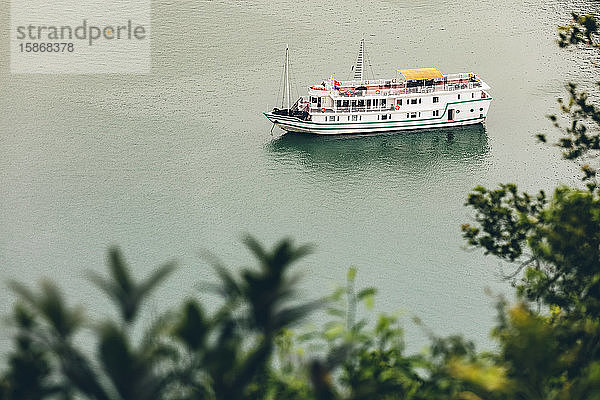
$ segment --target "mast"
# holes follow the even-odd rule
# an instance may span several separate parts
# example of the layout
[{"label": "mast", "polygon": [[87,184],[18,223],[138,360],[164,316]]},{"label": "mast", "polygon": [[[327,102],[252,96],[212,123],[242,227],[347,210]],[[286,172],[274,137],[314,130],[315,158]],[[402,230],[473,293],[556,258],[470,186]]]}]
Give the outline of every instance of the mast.
[{"label": "mast", "polygon": [[364,38],[360,40],[360,47],[355,66],[353,70],[354,74],[353,76],[353,80],[356,80],[363,81],[364,79],[365,53]]},{"label": "mast", "polygon": [[285,81],[287,96],[287,105],[288,113],[291,107],[290,102],[290,92],[289,69],[289,47],[286,43],[286,63],[285,67],[286,73],[286,83]]}]

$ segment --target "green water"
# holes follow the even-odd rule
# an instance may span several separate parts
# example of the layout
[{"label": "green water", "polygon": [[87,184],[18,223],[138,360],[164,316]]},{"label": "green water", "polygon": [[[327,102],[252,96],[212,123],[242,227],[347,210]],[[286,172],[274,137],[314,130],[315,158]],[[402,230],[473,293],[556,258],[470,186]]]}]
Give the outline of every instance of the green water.
[{"label": "green water", "polygon": [[[13,75],[8,72],[9,58],[6,41],[1,42],[0,109],[0,259],[2,280],[15,279],[32,284],[45,276],[56,280],[69,294],[100,314],[112,312],[110,306],[86,280],[86,270],[104,271],[106,246],[119,244],[138,275],[146,273],[161,262],[176,258],[182,268],[155,296],[148,315],[197,293],[195,283],[213,276],[199,255],[206,248],[234,267],[249,264],[249,254],[238,242],[245,231],[270,244],[284,236],[317,244],[317,251],[302,262],[304,296],[319,297],[344,281],[348,266],[358,266],[359,285],[378,287],[376,310],[405,312],[409,345],[416,349],[426,343],[423,332],[411,324],[409,317],[416,314],[437,334],[462,333],[484,347],[492,345],[487,333],[494,322],[494,299],[484,292],[511,294],[510,286],[499,277],[513,269],[476,251],[464,251],[459,226],[473,218],[463,204],[469,190],[477,184],[491,186],[511,180],[530,190],[575,182],[576,167],[559,159],[557,150],[537,143],[533,134],[554,132],[544,115],[557,111],[555,99],[564,94],[562,84],[570,79],[594,80],[598,71],[585,62],[590,55],[559,50],[554,42],[556,25],[567,22],[570,10],[585,8],[587,2],[533,1],[436,1],[378,0],[356,4],[335,0],[327,2],[265,1],[153,1],[152,75]],[[491,86],[492,104],[485,126],[368,137],[329,137],[281,136],[260,113],[275,105],[286,42],[291,47],[292,77],[299,93],[334,74],[337,79],[347,79],[363,34],[376,76],[393,76],[395,67],[438,67],[443,73],[476,72]],[[4,285],[0,293],[0,313],[6,315],[13,298]],[[9,349],[6,330],[1,330],[0,351]],[[8,18],[3,7],[0,20],[7,25]]]}]

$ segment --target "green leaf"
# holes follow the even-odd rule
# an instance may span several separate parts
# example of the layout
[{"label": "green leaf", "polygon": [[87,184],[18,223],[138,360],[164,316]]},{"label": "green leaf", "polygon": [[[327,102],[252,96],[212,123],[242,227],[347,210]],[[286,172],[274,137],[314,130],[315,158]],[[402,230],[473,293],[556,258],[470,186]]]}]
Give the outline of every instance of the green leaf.
[{"label": "green leaf", "polygon": [[347,280],[350,281],[354,281],[356,277],[357,269],[356,267],[351,267],[348,269],[347,276]]}]

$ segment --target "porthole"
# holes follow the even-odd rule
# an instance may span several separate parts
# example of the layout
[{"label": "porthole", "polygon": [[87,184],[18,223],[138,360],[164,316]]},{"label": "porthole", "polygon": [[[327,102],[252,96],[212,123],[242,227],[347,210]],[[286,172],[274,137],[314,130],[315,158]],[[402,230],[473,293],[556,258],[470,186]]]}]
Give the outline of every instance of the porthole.
[{"label": "porthole", "polygon": [[483,111],[483,108],[480,108],[479,111]]},{"label": "porthole", "polygon": [[475,109],[470,109],[470,112],[473,112],[474,110]]},{"label": "porthole", "polygon": [[459,112],[460,114],[460,110],[456,110],[457,115]]}]

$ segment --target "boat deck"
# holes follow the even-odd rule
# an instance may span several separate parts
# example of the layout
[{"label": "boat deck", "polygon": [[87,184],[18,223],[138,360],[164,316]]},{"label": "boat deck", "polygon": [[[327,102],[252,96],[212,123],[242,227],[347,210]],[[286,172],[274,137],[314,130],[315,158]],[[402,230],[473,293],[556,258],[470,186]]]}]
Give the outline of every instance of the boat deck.
[{"label": "boat deck", "polygon": [[484,90],[490,88],[478,78],[471,74],[455,74],[460,76],[445,77],[444,79],[434,80],[419,85],[415,85],[410,81],[403,81],[399,82],[395,79],[388,80],[366,81],[354,81],[336,82],[338,85],[327,82],[325,85],[313,86],[309,89],[309,95],[314,96],[321,96],[325,93],[335,98],[352,97],[364,97],[393,96],[407,94],[428,94],[438,92],[449,92],[459,90],[482,88]]},{"label": "boat deck", "polygon": [[[486,83],[478,79],[458,79],[436,83],[430,86],[402,87],[403,83],[394,83],[390,80],[380,82],[389,82],[389,85],[371,85],[369,80],[369,86],[362,85],[357,88],[350,88],[346,86],[330,85],[322,86],[318,89],[310,88],[308,96],[300,97],[295,105],[297,109],[311,113],[319,113],[340,112],[344,113],[398,111],[395,99],[405,98],[415,94],[448,94],[448,92],[464,91],[471,92],[477,89],[481,91],[477,98],[486,99],[489,95],[484,91],[490,88]],[[332,107],[325,105],[318,107],[314,107],[314,103],[310,102],[310,97],[329,96],[335,102],[342,102],[343,106]],[[391,98],[385,105],[367,105],[365,100]],[[402,109],[412,111],[411,107],[407,103]]]}]

